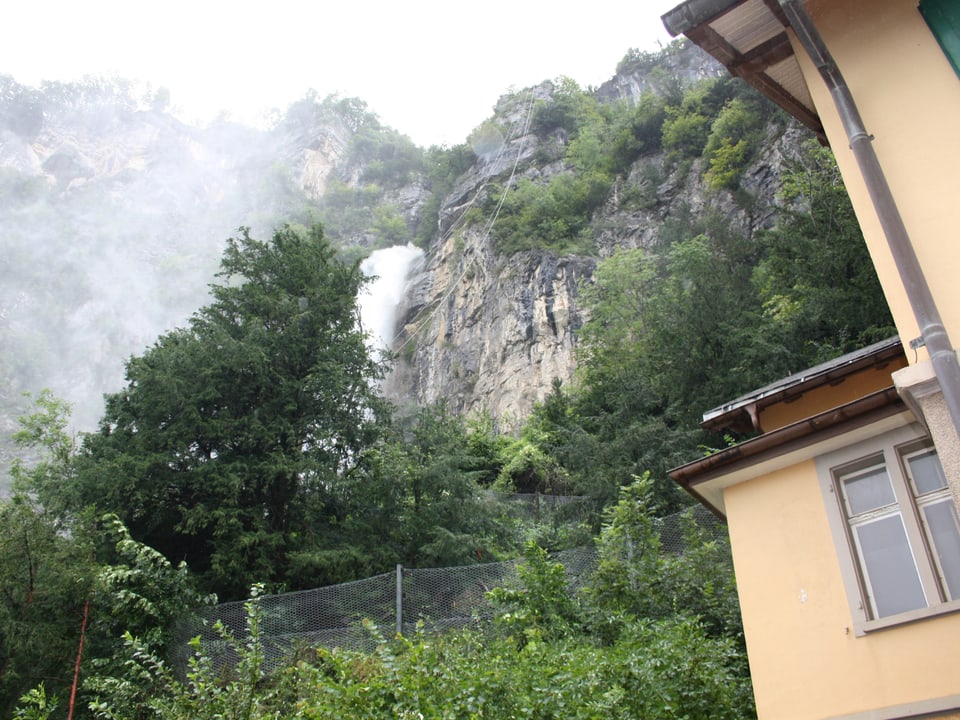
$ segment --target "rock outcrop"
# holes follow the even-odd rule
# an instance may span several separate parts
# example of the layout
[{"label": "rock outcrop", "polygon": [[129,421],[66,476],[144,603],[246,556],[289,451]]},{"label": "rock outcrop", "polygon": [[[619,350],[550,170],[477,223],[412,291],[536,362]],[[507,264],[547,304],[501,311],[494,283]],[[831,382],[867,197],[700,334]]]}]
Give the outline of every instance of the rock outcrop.
[{"label": "rock outcrop", "polygon": [[[803,132],[774,125],[740,183],[750,201],[706,187],[702,168],[670,162],[661,154],[645,154],[614,182],[606,200],[590,219],[594,251],[570,256],[539,248],[502,254],[494,241],[498,207],[495,195],[525,179],[538,184],[567,171],[562,155],[571,139],[563,127],[547,131],[531,127],[534,109],[554,102],[560,89],[551,82],[505,95],[469,140],[475,160],[446,186],[440,199],[422,164],[380,183],[385,167],[411,151],[397,132],[390,136],[389,153],[372,158],[358,153],[356,139],[381,130],[358,102],[302,100],[271,130],[253,130],[222,120],[204,129],[184,125],[160,108],[115,101],[115,94],[48,98],[0,76],[0,189],[6,268],[0,274],[0,330],[9,349],[0,366],[0,400],[7,429],[22,408],[21,391],[48,387],[74,404],[79,428],[91,428],[100,414],[100,395],[121,386],[123,361],[202,306],[225,239],[243,224],[263,236],[278,222],[329,219],[328,232],[341,244],[371,249],[391,238],[390,222],[419,233],[426,255],[398,312],[397,366],[384,388],[401,407],[443,400],[462,414],[483,411],[517,425],[558,379],[567,382],[573,377],[578,330],[586,320],[579,298],[580,284],[590,282],[597,263],[620,247],[648,247],[673,218],[712,209],[747,234],[772,223],[783,160]],[[720,75],[720,69],[694,46],[666,54],[666,66],[651,66],[648,55],[622,62],[619,74],[594,92],[601,101],[635,103],[647,92],[675,92],[681,82]],[[333,190],[353,202],[334,220],[328,198]],[[624,202],[630,196],[642,196],[643,202]]]}]

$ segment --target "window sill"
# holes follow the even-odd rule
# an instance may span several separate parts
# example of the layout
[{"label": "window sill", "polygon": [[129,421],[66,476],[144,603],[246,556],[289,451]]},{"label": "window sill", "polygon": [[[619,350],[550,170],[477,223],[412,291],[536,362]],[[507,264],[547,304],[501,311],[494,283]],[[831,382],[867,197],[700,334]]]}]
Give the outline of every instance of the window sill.
[{"label": "window sill", "polygon": [[890,616],[879,619],[862,622],[855,627],[856,636],[863,636],[873,632],[953,613],[960,611],[960,600],[954,600],[932,606]]}]

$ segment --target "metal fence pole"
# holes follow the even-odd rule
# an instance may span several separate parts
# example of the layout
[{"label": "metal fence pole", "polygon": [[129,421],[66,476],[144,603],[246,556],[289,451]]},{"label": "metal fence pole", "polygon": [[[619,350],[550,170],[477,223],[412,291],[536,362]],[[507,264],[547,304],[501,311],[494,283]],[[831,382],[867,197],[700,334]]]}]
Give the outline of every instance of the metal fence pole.
[{"label": "metal fence pole", "polygon": [[402,564],[398,563],[396,567],[396,633],[402,636],[403,628],[403,569]]}]

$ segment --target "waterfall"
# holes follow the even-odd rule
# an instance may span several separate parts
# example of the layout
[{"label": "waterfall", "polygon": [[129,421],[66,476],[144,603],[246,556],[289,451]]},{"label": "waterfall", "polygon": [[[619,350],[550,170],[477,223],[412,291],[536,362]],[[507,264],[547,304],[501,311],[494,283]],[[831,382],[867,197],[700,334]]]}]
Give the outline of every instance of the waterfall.
[{"label": "waterfall", "polygon": [[395,246],[375,251],[361,263],[360,269],[366,276],[374,278],[361,293],[358,299],[362,325],[369,334],[370,349],[380,352],[391,349],[395,335],[395,326],[398,308],[404,296],[409,276],[413,271],[421,266],[424,256],[423,251],[411,244],[403,246]]}]

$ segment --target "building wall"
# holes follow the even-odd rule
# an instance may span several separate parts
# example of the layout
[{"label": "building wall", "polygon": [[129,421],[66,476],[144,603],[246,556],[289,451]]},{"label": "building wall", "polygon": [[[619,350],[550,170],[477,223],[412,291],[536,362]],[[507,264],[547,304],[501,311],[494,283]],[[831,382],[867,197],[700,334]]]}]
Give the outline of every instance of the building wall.
[{"label": "building wall", "polygon": [[[781,720],[843,717],[847,715],[875,718],[904,717],[936,708],[930,701],[960,694],[960,665],[956,661],[956,649],[960,644],[960,612],[856,636],[814,462],[809,460],[726,489],[725,501],[759,719]],[[875,712],[879,708],[899,707],[898,714]]]},{"label": "building wall", "polygon": [[[956,137],[960,122],[960,78],[956,75],[917,9],[917,0],[809,0],[806,7],[847,81],[887,177],[954,347],[960,344],[960,214],[960,140]],[[796,51],[858,216],[900,335],[906,345],[920,333],[831,97],[801,47]],[[916,354],[907,348],[908,357],[912,363]],[[926,359],[922,349],[915,359]]]}]

